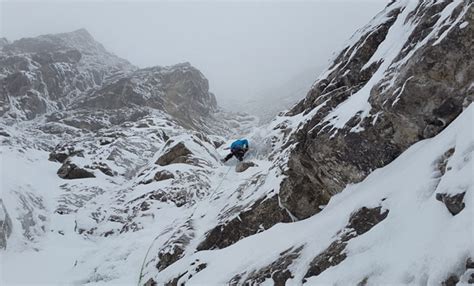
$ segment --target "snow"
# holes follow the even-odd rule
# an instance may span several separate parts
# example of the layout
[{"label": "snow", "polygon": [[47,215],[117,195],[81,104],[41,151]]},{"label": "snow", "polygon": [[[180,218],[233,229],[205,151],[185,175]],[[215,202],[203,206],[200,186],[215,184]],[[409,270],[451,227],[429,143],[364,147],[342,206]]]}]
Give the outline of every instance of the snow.
[{"label": "snow", "polygon": [[406,25],[406,19],[417,6],[417,1],[403,1],[398,2],[399,5],[405,4],[406,7],[391,27],[385,39],[380,45],[370,60],[366,63],[362,69],[367,68],[373,64],[382,61],[381,65],[370,79],[360,90],[353,94],[345,101],[328,114],[323,121],[329,123],[333,129],[342,129],[348,122],[352,118],[358,114],[361,121],[370,113],[371,106],[368,101],[372,88],[384,78],[387,70],[400,52],[409,36],[416,26]]},{"label": "snow", "polygon": [[[459,7],[464,2],[461,0],[455,0],[450,3],[439,13],[439,17],[432,30],[426,37],[421,40],[401,59],[397,60],[412,33],[417,25],[417,18],[413,19],[413,13],[418,7],[418,1],[401,0],[394,3],[386,8],[384,12],[376,16],[369,25],[360,30],[351,38],[351,42],[347,45],[348,51],[352,49],[351,59],[362,44],[356,47],[356,42],[365,33],[371,34],[375,28],[387,20],[386,16],[391,11],[403,7],[403,10],[390,28],[384,41],[380,44],[375,52],[362,68],[362,70],[366,69],[377,62],[381,64],[368,82],[358,91],[350,95],[350,97],[324,117],[323,122],[336,133],[338,129],[343,129],[352,118],[359,117],[359,125],[365,117],[369,116],[372,107],[368,101],[373,88],[382,83],[385,90],[394,85],[394,80],[397,76],[391,71],[396,70],[407,62],[417,50],[426,45],[431,41],[432,45],[437,45],[445,38],[454,27],[456,27],[473,4],[464,5],[463,9],[455,19],[452,19],[452,15],[457,7]],[[329,69],[319,77],[324,79],[342,63],[338,63],[333,68]],[[351,132],[359,132],[364,129],[357,125],[351,128]],[[403,90],[403,87],[393,102],[393,106],[398,101]],[[440,31],[444,32],[439,36]],[[468,24],[462,24],[460,27]]]},{"label": "snow", "polygon": [[[26,141],[2,148],[2,198],[14,223],[12,236],[8,240],[8,249],[2,252],[0,281],[2,285],[43,283],[50,285],[78,284],[83,285],[126,285],[137,284],[143,260],[142,283],[151,277],[160,282],[165,282],[187,271],[194,273],[192,277],[184,276],[181,281],[195,285],[225,284],[235,275],[264,267],[279,258],[281,252],[303,246],[300,255],[289,268],[294,276],[288,284],[300,284],[312,259],[332,243],[340,230],[345,227],[350,215],[362,207],[381,207],[389,211],[387,218],[368,232],[349,241],[346,249],[347,257],[342,263],[308,279],[308,284],[353,284],[369,276],[368,285],[392,284],[439,284],[452,272],[456,272],[466,258],[473,255],[473,187],[472,176],[474,143],[472,128],[474,109],[472,104],[438,136],[417,143],[386,167],[376,170],[361,183],[347,186],[343,192],[334,196],[319,214],[302,221],[277,225],[241,240],[223,250],[194,251],[209,230],[219,224],[237,217],[240,211],[247,209],[259,199],[277,195],[282,178],[281,171],[291,146],[281,151],[286,142],[283,130],[290,127],[293,133],[319,110],[290,117],[281,116],[267,126],[253,129],[248,135],[251,146],[266,145],[249,152],[248,158],[258,165],[242,173],[235,173],[236,160],[222,165],[216,160],[226,155],[230,139],[216,150],[209,144],[198,140],[193,133],[171,126],[166,130],[176,143],[181,141],[205,163],[202,167],[183,164],[157,166],[153,163],[166,149],[163,142],[152,141],[158,146],[148,146],[148,133],[157,129],[128,128],[129,136],[121,139],[130,151],[120,155],[133,160],[137,159],[134,150],[155,150],[145,165],[136,161],[140,166],[130,179],[110,178],[96,171],[97,178],[65,181],[56,176],[59,164],[47,160],[49,153]],[[172,247],[172,239],[182,235],[189,237],[183,258],[158,273],[155,268],[158,252]],[[123,209],[139,206],[144,200],[151,204],[149,209],[127,218],[138,226],[138,231],[119,232],[123,225],[108,219],[113,215],[124,216]],[[453,217],[443,204],[435,199],[437,193],[457,194],[465,191],[465,210]],[[47,220],[36,219],[30,230],[33,235],[31,241],[25,237],[20,218],[28,215],[22,207],[20,194],[31,194],[27,202],[35,217],[43,214]],[[192,202],[178,208],[174,203],[143,198],[155,190],[164,190],[169,194],[186,193]],[[165,170],[183,176],[178,183],[168,180],[146,184],[139,184],[158,170]],[[456,148],[447,165],[447,172],[441,177],[436,165],[442,155],[450,148]],[[30,137],[26,122],[21,128],[4,126],[5,130],[19,138]],[[100,149],[75,161],[87,166],[98,157],[108,155]],[[78,205],[70,205],[72,212],[61,215],[55,212],[59,204],[75,201]],[[191,264],[197,260],[208,266],[196,274]],[[77,228],[96,229],[94,234],[79,234]],[[39,207],[32,198],[41,198],[43,207]],[[271,162],[268,157],[275,152],[279,155]],[[155,118],[155,124],[161,128],[161,119]],[[193,181],[185,181],[186,176],[193,176]],[[269,140],[274,144],[257,144]],[[83,148],[89,144],[83,137]],[[58,143],[50,137],[52,146]],[[111,229],[114,233],[104,236]]]},{"label": "snow", "polygon": [[[282,251],[304,245],[304,252],[291,267],[295,277],[286,283],[298,285],[305,274],[308,262],[332,242],[336,233],[345,226],[351,213],[363,207],[375,207],[380,205],[389,211],[388,217],[369,232],[349,241],[347,248],[347,259],[340,264],[325,271],[318,276],[309,278],[308,285],[350,285],[369,276],[368,285],[395,284],[419,284],[438,285],[465,263],[465,258],[474,256],[473,229],[473,186],[472,177],[474,140],[471,133],[465,131],[472,129],[472,119],[474,115],[474,108],[472,104],[460,117],[438,136],[415,144],[389,165],[375,171],[361,183],[349,186],[341,193],[333,197],[321,213],[305,220],[288,224],[278,224],[268,230],[244,239],[225,249],[198,252],[175,263],[157,275],[157,281],[164,282],[181,274],[196,260],[207,263],[207,268],[192,276],[187,282],[193,284],[224,284],[234,275],[247,271],[264,267],[277,259]],[[451,193],[466,192],[466,208],[459,214],[453,217],[444,205],[435,199],[436,192],[446,192]],[[436,171],[435,161],[452,147],[456,149],[448,164],[453,167],[440,179],[439,185],[434,184]],[[186,281],[186,276],[179,281]]]},{"label": "snow", "polygon": [[[473,224],[473,157],[474,149],[473,128],[474,108],[472,104],[439,135],[413,145],[390,164],[374,171],[360,183],[349,185],[321,208],[321,212],[305,220],[277,224],[222,249],[195,251],[210,230],[233,219],[240,219],[240,213],[251,208],[257,201],[269,199],[278,194],[290,153],[297,143],[289,140],[328,103],[328,99],[308,112],[290,116],[278,116],[266,126],[254,127],[255,119],[236,114],[217,114],[215,118],[223,124],[212,130],[233,128],[202,139],[203,133],[187,130],[175,124],[169,116],[160,112],[153,112],[141,121],[112,127],[105,117],[102,123],[106,126],[100,135],[55,123],[54,127],[65,134],[55,135],[41,132],[45,118],[27,122],[0,121],[0,127],[11,135],[0,148],[1,198],[13,223],[13,231],[5,250],[1,250],[0,280],[2,285],[31,284],[60,285],[134,285],[152,278],[162,284],[185,273],[180,282],[193,285],[225,285],[236,275],[241,274],[244,280],[253,270],[262,269],[281,257],[282,251],[303,249],[288,268],[294,276],[287,284],[300,285],[311,261],[337,239],[353,213],[364,207],[381,207],[389,212],[387,218],[367,232],[348,241],[345,260],[316,276],[308,278],[307,285],[352,285],[368,277],[367,285],[404,284],[438,285],[453,273],[460,274],[467,257],[474,257]],[[389,70],[402,64],[420,46],[442,40],[453,26],[464,28],[468,22],[460,23],[461,16],[451,19],[455,3],[459,4],[461,0],[454,1],[443,10],[432,32],[403,59],[394,63],[415,25],[408,17],[419,1],[401,0],[387,9],[406,6],[389,31],[387,37],[364,67],[381,62],[380,66],[366,85],[329,113],[318,126],[332,129],[335,135],[353,116],[368,117],[372,109],[368,101],[372,88],[385,79]],[[118,173],[113,178],[94,169],[95,179],[61,180],[56,173],[61,164],[47,160],[53,146],[66,143],[85,151],[83,157],[75,156],[70,160],[84,169],[96,163],[105,163]],[[219,160],[229,152],[225,149],[234,139],[233,133],[246,134],[251,146],[246,158],[257,165],[241,173],[235,172],[236,160],[221,164]],[[196,165],[182,163],[159,166],[154,162],[180,141],[192,152]],[[436,197],[438,193],[457,195],[464,192],[465,209],[454,217]],[[183,247],[183,257],[160,272],[156,268],[160,251],[172,251],[175,246]],[[387,20],[385,11],[355,35],[352,42]],[[452,147],[455,151],[448,160],[445,174],[439,171],[439,159]],[[170,171],[176,178],[156,182],[152,179],[158,171]],[[409,77],[394,94],[393,106],[399,101]],[[76,46],[86,35],[80,32],[66,41]],[[338,63],[319,77],[324,78],[340,67]],[[173,67],[156,68],[159,73],[174,72]],[[85,57],[84,69],[95,64],[93,59]],[[112,139],[105,147],[98,143],[100,138]],[[99,53],[102,48],[94,43],[82,43],[93,47]],[[112,61],[118,60],[102,54],[99,60]],[[206,268],[198,272],[195,268],[201,263],[207,263]],[[67,66],[56,66],[61,73],[68,73]],[[11,101],[12,112],[23,112],[15,109],[17,102]],[[226,142],[217,149],[212,141]],[[373,114],[373,125],[382,113]],[[174,142],[168,141],[157,135],[165,134]],[[0,220],[7,215],[0,206]],[[148,128],[137,128],[140,123],[150,124]],[[359,132],[362,128],[357,124],[351,132]],[[272,285],[271,278],[261,285]],[[437,34],[448,25],[442,36]],[[355,46],[351,42],[347,54]],[[186,72],[187,63],[180,66]]]}]

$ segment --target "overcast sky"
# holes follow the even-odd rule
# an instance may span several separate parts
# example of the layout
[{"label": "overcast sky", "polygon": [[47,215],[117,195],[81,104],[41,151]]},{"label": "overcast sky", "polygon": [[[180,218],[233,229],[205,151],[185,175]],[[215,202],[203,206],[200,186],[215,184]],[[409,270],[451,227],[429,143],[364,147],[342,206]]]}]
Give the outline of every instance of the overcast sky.
[{"label": "overcast sky", "polygon": [[83,1],[58,1],[54,2],[38,1],[1,1],[1,35],[11,40],[43,34],[73,31],[80,28],[85,28],[110,51],[140,67],[159,65],[168,65],[188,61],[201,70],[210,81],[211,89],[222,104],[229,98],[239,98],[246,99],[289,79],[305,70],[316,71],[322,65],[326,65],[334,52],[338,51],[355,30],[364,25],[384,7],[389,0],[314,1],[219,1],[172,1],[164,2],[148,1],[144,2],[130,1],[113,2]]}]

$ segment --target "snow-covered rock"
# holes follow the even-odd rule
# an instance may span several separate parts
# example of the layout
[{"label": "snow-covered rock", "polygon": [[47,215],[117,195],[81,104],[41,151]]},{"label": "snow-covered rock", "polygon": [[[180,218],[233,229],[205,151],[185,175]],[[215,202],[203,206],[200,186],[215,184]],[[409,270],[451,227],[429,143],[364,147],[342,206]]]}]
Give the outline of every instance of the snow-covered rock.
[{"label": "snow-covered rock", "polygon": [[[472,233],[473,201],[473,187],[472,176],[474,143],[471,132],[474,109],[472,104],[440,134],[430,139],[426,139],[413,145],[387,166],[376,170],[360,183],[347,186],[343,191],[332,197],[328,204],[315,216],[298,222],[277,224],[269,229],[230,244],[226,243],[219,247],[205,247],[213,251],[188,252],[184,257],[163,270],[151,275],[153,280],[159,283],[212,284],[258,284],[321,285],[334,284],[349,285],[361,283],[367,285],[396,284],[439,285],[446,281],[460,281],[467,284],[472,278],[472,258],[474,254]],[[463,200],[464,207],[455,217],[437,197],[442,193],[447,193],[451,196],[465,192]],[[238,230],[243,228],[236,226],[232,233],[239,234]],[[270,217],[272,213],[266,212],[260,215]],[[446,151],[452,154],[446,160]]]},{"label": "snow-covered rock", "polygon": [[[471,48],[473,8],[471,1],[413,1],[395,0],[367,26],[358,32],[328,70],[317,80],[304,100],[265,126],[256,127],[256,118],[242,114],[222,112],[217,106],[203,75],[189,64],[136,70],[132,67],[119,68],[116,61],[106,55],[83,31],[70,34],[45,36],[6,45],[0,55],[2,80],[27,101],[14,104],[12,93],[1,93],[3,116],[0,120],[2,191],[1,195],[0,222],[10,230],[0,232],[2,263],[0,278],[1,284],[96,285],[163,285],[243,285],[353,285],[470,283],[474,278],[472,227],[473,207],[473,157],[472,52]],[[68,77],[52,76],[64,89],[53,97],[35,72],[44,59],[69,65]],[[254,164],[243,172],[237,172],[235,159],[222,164],[219,159],[226,155],[232,140],[244,134],[251,144],[245,160]],[[94,177],[66,180],[56,175],[63,163],[94,173]],[[82,66],[105,70],[101,81],[89,81]],[[70,94],[68,79],[90,82]],[[47,102],[45,109],[33,111],[29,106],[37,99]],[[93,51],[88,61],[82,63],[84,48]],[[45,50],[46,59],[36,57]]]},{"label": "snow-covered rock", "polygon": [[413,143],[425,138],[431,138],[449,125],[474,98],[474,53],[472,48],[474,8],[471,1],[411,1],[393,1],[366,26],[357,32],[334,61],[329,69],[319,77],[305,99],[295,106],[287,115],[303,114],[308,120],[294,131],[293,140],[297,144],[289,158],[287,176],[280,191],[281,203],[299,218],[305,218],[319,212],[319,205],[326,205],[330,197],[339,192],[348,184],[361,181],[375,169],[384,166],[396,158]]}]

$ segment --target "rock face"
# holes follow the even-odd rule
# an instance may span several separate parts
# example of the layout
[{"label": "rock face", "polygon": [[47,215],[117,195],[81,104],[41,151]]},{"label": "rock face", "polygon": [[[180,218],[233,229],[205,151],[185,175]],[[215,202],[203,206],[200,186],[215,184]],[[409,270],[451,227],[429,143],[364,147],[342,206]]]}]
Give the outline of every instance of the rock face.
[{"label": "rock face", "polygon": [[193,154],[186,146],[183,142],[179,142],[167,150],[166,153],[161,156],[155,163],[161,166],[165,166],[170,164],[183,163],[192,163],[191,155]]},{"label": "rock face", "polygon": [[[22,119],[32,119],[42,114],[54,111],[71,111],[86,110],[90,114],[100,110],[104,113],[123,115],[119,110],[128,109],[135,110],[142,107],[160,110],[170,115],[187,127],[198,129],[203,117],[207,117],[216,111],[217,107],[215,96],[209,92],[209,83],[202,73],[188,63],[184,63],[169,67],[154,67],[139,70],[126,61],[110,53],[85,30],[80,30],[69,33],[41,36],[34,38],[24,38],[11,43],[4,42],[0,47],[0,116]],[[75,126],[83,129],[85,123]],[[58,119],[50,116],[50,120],[62,119],[60,115]]]},{"label": "rock face", "polygon": [[86,30],[82,29],[74,32],[61,34],[40,36],[35,38],[24,38],[1,46],[0,55],[0,77],[2,89],[0,95],[0,117],[8,112],[8,116],[25,119],[32,119],[39,115],[49,111],[64,109],[81,94],[109,80],[118,74],[126,73],[135,69],[130,63],[107,52],[102,45],[96,42]]},{"label": "rock face", "polygon": [[474,53],[472,48],[474,11],[469,1],[459,1],[457,5],[447,1],[432,3],[425,1],[394,1],[366,27],[353,37],[353,41],[341,52],[327,72],[316,81],[306,98],[293,108],[287,115],[304,114],[309,119],[293,136],[293,140],[297,145],[292,152],[288,164],[287,179],[282,183],[280,193],[281,202],[298,218],[306,218],[318,212],[319,206],[327,204],[330,197],[339,192],[348,184],[361,181],[373,170],[386,165],[415,142],[436,135],[461,113],[465,105],[473,101]]},{"label": "rock face", "polygon": [[209,85],[207,80],[202,73],[188,63],[184,63],[169,67],[156,67],[138,70],[116,81],[106,85],[95,91],[86,98],[74,104],[78,108],[84,107],[86,108],[112,110],[127,107],[146,106],[163,111],[180,121],[184,126],[197,128],[196,124],[192,121],[208,116],[217,109],[217,103],[213,94],[209,93]]},{"label": "rock face", "polygon": [[371,208],[363,207],[355,213],[351,215],[350,219],[345,229],[341,231],[341,235],[326,249],[323,252],[313,259],[305,276],[305,278],[319,275],[327,269],[340,263],[346,258],[345,249],[348,241],[367,232],[387,217],[389,210],[381,211],[381,207]]},{"label": "rock face", "polygon": [[206,235],[206,239],[199,244],[197,250],[221,249],[231,245],[241,239],[265,230],[279,222],[291,222],[291,219],[287,212],[278,205],[277,197],[274,197],[270,199],[257,201],[251,208],[251,210],[240,213],[238,217],[231,220],[214,228]]}]

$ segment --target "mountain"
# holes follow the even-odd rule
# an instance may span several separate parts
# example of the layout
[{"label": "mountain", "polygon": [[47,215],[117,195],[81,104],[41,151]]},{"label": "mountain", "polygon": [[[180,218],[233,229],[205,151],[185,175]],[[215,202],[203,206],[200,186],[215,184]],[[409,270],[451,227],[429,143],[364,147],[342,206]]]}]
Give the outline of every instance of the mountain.
[{"label": "mountain", "polygon": [[127,61],[119,58],[106,51],[102,45],[95,41],[87,31],[82,29],[74,32],[54,35],[46,35],[33,38],[25,38],[2,45],[0,53],[0,78],[2,85],[2,91],[0,95],[0,101],[1,105],[0,116],[6,115],[11,118],[31,119],[48,112],[64,109],[81,94],[114,79],[118,75],[132,71],[136,68]]},{"label": "mountain", "polygon": [[[0,279],[5,285],[23,283],[102,285],[377,285],[464,285],[474,282],[472,157],[474,142],[472,135],[474,62],[472,49],[474,8],[472,1],[454,0],[450,1],[394,0],[367,25],[356,32],[326,71],[317,78],[304,99],[266,125],[256,127],[256,117],[221,111],[208,91],[205,77],[188,64],[139,70],[130,68],[73,94],[66,92],[55,98],[41,96],[52,103],[66,95],[64,107],[47,109],[25,117],[27,109],[8,109],[0,120],[2,144],[2,198],[0,209],[2,268]],[[251,148],[244,163],[229,162],[224,165],[219,160],[228,152],[226,148],[238,134],[246,134]],[[8,51],[10,57],[34,57],[33,51]],[[18,90],[37,90],[25,82]],[[16,73],[9,64],[1,70]],[[97,67],[108,71],[111,66],[107,63]]]},{"label": "mountain", "polygon": [[[384,166],[396,158],[415,142],[435,136],[451,122],[472,102],[474,94],[473,84],[474,70],[472,44],[473,32],[469,24],[472,18],[472,4],[464,1],[440,1],[433,3],[426,1],[398,1],[392,3],[368,25],[359,31],[339,55],[327,72],[320,77],[305,99],[290,111],[289,115],[303,114],[308,120],[295,135],[298,146],[293,150],[288,163],[288,177],[282,185],[280,196],[282,203],[297,217],[304,218],[316,213],[319,205],[325,205],[331,196],[339,192],[348,184],[360,182],[373,170]],[[302,209],[298,201],[312,202]],[[293,189],[299,189],[298,195],[294,197]]]}]

